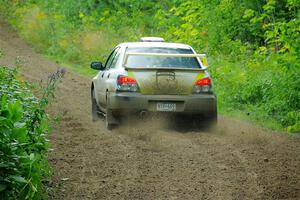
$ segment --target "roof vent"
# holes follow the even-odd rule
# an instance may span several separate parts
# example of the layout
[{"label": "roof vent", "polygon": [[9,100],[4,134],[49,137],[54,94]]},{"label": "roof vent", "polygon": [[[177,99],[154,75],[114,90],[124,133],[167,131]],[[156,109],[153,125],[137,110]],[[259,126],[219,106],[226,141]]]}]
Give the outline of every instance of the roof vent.
[{"label": "roof vent", "polygon": [[142,42],[164,42],[165,40],[163,38],[159,37],[143,37],[139,40]]}]

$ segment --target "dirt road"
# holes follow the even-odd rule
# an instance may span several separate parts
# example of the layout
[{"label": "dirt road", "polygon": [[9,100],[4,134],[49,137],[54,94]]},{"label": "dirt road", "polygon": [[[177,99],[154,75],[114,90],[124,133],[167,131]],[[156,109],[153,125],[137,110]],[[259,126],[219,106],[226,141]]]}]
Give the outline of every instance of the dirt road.
[{"label": "dirt road", "polygon": [[[50,139],[53,150],[49,154],[50,163],[53,168],[54,176],[47,189],[50,199],[210,199],[214,200],[249,199],[288,199],[292,200],[300,199],[300,137],[271,132],[256,127],[250,124],[236,120],[223,118],[220,119],[220,131],[211,133],[188,130],[164,129],[154,123],[142,124],[132,127],[124,126],[111,132],[106,130],[104,120],[93,123],[90,116],[90,77],[81,76],[69,71],[57,91],[57,97],[50,107],[50,113],[62,116],[60,124],[55,127]],[[47,78],[48,74],[55,71],[60,66],[44,57],[34,52],[31,47],[23,42],[12,29],[0,21],[0,49],[4,51],[5,57],[0,59],[0,64],[13,65],[17,57],[24,62],[20,70],[26,79],[34,83]]]}]

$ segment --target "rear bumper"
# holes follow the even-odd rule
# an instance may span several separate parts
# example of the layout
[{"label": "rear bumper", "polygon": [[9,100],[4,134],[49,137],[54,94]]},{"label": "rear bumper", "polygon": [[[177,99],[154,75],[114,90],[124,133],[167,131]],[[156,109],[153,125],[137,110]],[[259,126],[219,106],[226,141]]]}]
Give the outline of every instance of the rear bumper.
[{"label": "rear bumper", "polygon": [[125,93],[110,93],[109,96],[108,108],[115,112],[137,112],[141,111],[158,112],[156,106],[158,102],[176,103],[176,113],[197,114],[208,116],[212,116],[213,117],[217,115],[217,100],[215,94],[206,94],[184,95],[146,95],[135,93],[123,92]]}]

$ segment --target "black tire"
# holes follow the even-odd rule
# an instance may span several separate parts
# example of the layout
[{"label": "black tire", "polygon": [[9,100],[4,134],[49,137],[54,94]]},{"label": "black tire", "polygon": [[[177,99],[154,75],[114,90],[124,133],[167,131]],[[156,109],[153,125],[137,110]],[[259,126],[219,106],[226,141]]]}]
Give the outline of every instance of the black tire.
[{"label": "black tire", "polygon": [[107,104],[106,113],[106,126],[107,130],[111,131],[113,129],[116,127],[116,124],[111,122],[114,121],[115,121],[115,117],[113,115],[112,111],[108,108],[109,102],[109,94],[107,90],[106,95],[106,99],[107,103],[106,106]]},{"label": "black tire", "polygon": [[107,130],[111,130],[115,128],[116,125],[110,122],[112,121],[110,121],[114,116],[113,117],[112,112],[108,109],[107,108],[106,117],[106,121],[105,119],[106,125]]},{"label": "black tire", "polygon": [[213,111],[210,115],[206,116],[205,120],[204,121],[205,126],[204,130],[211,133],[217,132],[219,131],[218,122],[217,105],[215,105],[214,113]]},{"label": "black tire", "polygon": [[92,111],[91,109],[92,116],[92,121],[94,121],[94,122],[99,120],[99,116],[98,115],[99,109],[97,105],[96,99],[94,97],[94,92],[92,89],[91,94]]},{"label": "black tire", "polygon": [[112,124],[110,124],[106,122],[106,126],[107,130],[111,131],[112,130],[113,130],[115,126]]}]

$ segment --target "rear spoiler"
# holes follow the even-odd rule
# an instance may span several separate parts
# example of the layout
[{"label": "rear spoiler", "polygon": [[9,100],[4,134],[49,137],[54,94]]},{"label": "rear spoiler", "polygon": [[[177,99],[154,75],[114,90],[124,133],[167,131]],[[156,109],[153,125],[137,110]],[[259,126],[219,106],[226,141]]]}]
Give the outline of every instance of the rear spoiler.
[{"label": "rear spoiler", "polygon": [[[131,67],[127,66],[128,57],[131,56],[148,56],[167,57],[185,57],[194,58],[198,58],[198,62],[199,60],[202,67],[203,68],[177,68],[175,69],[184,70],[188,70],[203,71],[208,69],[208,66],[206,54],[175,54],[157,53],[126,53],[123,60],[123,65],[125,68],[126,69],[150,69],[146,67]],[[158,68],[154,68],[157,69],[165,69],[167,68],[160,67]]]}]

